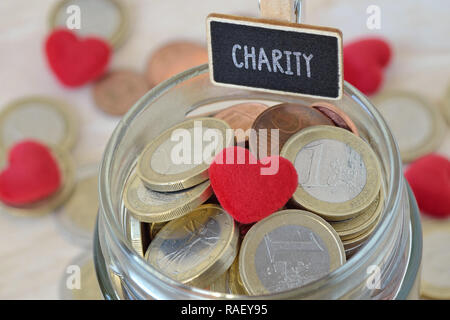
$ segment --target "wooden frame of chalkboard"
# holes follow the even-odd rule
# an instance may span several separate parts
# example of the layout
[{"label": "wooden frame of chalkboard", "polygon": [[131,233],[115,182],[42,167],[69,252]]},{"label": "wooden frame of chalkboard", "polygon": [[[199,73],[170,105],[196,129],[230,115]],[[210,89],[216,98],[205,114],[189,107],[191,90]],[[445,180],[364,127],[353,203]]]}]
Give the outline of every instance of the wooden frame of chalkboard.
[{"label": "wooden frame of chalkboard", "polygon": [[343,71],[342,34],[338,29],[270,20],[241,17],[219,14],[210,14],[207,18],[207,40],[209,60],[210,78],[211,82],[216,85],[298,96],[334,100],[341,99],[343,94]]}]

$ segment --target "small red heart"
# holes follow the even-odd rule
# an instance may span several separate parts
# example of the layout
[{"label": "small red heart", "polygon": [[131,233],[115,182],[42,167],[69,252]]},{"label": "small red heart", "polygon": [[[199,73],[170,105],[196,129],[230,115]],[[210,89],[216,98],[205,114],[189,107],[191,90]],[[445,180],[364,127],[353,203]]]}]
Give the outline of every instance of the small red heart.
[{"label": "small red heart", "polygon": [[246,149],[241,147],[228,147],[216,156],[209,169],[209,175],[212,187],[218,200],[224,209],[237,221],[246,224],[258,221],[262,219],[283,207],[291,197],[298,185],[298,179],[296,170],[290,161],[280,156],[271,156],[259,161]]},{"label": "small red heart", "polygon": [[389,44],[381,38],[369,38],[356,41],[346,45],[344,48],[344,79],[353,85],[365,94],[369,95],[375,93],[380,87],[382,83],[384,69],[389,64],[391,57],[391,49]]},{"label": "small red heart", "polygon": [[61,184],[61,176],[58,164],[47,147],[39,143],[27,140],[16,144],[10,151],[8,156],[9,164],[0,174],[0,200],[8,204],[15,205],[22,205],[34,202],[45,198],[58,190]]},{"label": "small red heart", "polygon": [[430,154],[421,158],[420,158],[411,164],[406,171],[405,175],[413,191],[419,207],[422,212],[438,218],[450,217],[450,161],[443,157],[436,154]]},{"label": "small red heart", "polygon": [[45,44],[45,49],[48,62],[52,70],[59,80],[65,85],[71,87],[75,87],[83,85],[92,80],[99,78],[105,71],[109,61],[111,53],[111,49],[109,45],[101,39],[95,38],[91,38],[79,39],[74,33],[69,30],[54,30],[48,37]]}]

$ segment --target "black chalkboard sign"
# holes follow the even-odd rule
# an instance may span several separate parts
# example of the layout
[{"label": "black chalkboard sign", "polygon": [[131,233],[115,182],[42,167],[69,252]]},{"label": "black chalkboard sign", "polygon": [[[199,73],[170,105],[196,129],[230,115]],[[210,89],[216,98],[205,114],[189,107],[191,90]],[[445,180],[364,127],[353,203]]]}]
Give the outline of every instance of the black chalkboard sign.
[{"label": "black chalkboard sign", "polygon": [[304,96],[320,97],[326,99],[341,99],[343,87],[342,54],[342,36],[340,31],[336,29],[265,20],[213,14],[208,16],[207,24],[210,76],[213,83],[226,86],[243,87],[272,92]]}]

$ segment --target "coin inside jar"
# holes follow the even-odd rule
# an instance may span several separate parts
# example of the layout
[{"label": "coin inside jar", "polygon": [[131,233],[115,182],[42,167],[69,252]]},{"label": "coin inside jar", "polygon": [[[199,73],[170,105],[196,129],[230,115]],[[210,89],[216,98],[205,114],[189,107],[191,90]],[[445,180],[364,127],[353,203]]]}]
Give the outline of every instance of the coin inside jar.
[{"label": "coin inside jar", "polygon": [[239,143],[243,142],[248,141],[249,137],[248,131],[252,126],[255,120],[261,113],[265,111],[268,107],[267,105],[260,103],[256,103],[248,102],[234,105],[223,110],[215,115],[214,117],[223,120],[228,123],[235,132],[236,141]]},{"label": "coin inside jar", "polygon": [[428,104],[426,100],[415,94],[407,92],[391,92],[375,97],[374,104],[386,120],[398,144],[402,160],[406,162],[412,161],[419,157],[435,150],[442,141],[444,134],[444,124],[442,118],[437,110]]},{"label": "coin inside jar", "polygon": [[324,220],[318,216],[309,212],[301,210],[283,210],[264,219],[255,224],[248,232],[244,238],[239,256],[239,268],[241,278],[246,290],[250,295],[273,294],[300,287],[321,278],[345,263],[345,253],[342,243],[334,229]]},{"label": "coin inside jar", "polygon": [[173,192],[157,192],[147,188],[144,185],[137,175],[132,175],[127,182],[124,191],[124,203],[126,207],[135,218],[143,222],[165,222],[182,216],[188,213],[206,201],[212,195],[212,189],[209,180],[191,188]]},{"label": "coin inside jar", "polygon": [[136,72],[124,70],[110,72],[93,85],[93,95],[96,105],[105,112],[114,115],[124,115],[150,88],[144,77]]},{"label": "coin inside jar", "polygon": [[345,129],[352,132],[359,137],[358,131],[356,126],[347,114],[343,111],[337,107],[332,104],[325,102],[319,101],[321,102],[316,102],[310,105],[310,107],[314,108],[321,112],[329,118],[333,122],[335,126]]},{"label": "coin inside jar", "polygon": [[185,121],[165,131],[146,146],[141,155],[138,161],[136,172],[139,177],[143,182],[145,186],[155,191],[167,192],[170,191],[177,191],[194,186],[208,179],[208,168],[214,157],[217,154],[225,148],[233,144],[233,132],[227,123],[222,120],[211,118],[197,118]]},{"label": "coin inside jar", "polygon": [[[73,31],[82,36],[95,36],[103,39],[107,39],[112,46],[117,48],[123,41],[127,32],[128,22],[127,14],[125,8],[120,1],[114,0],[98,0],[94,1],[88,0],[60,0],[53,8],[49,17],[49,25],[51,29],[59,27],[67,27],[71,26]],[[78,26],[73,14],[79,11],[80,21]]]},{"label": "coin inside jar", "polygon": [[126,208],[123,213],[124,224],[124,228],[126,232],[126,236],[131,243],[132,246],[135,250],[140,256],[144,257],[146,251],[151,240],[150,235],[149,224],[147,223],[141,222],[132,216]]},{"label": "coin inside jar", "polygon": [[77,126],[76,117],[64,103],[53,98],[37,96],[31,96],[14,101],[3,109],[0,113],[0,146],[5,152],[13,145],[20,141],[30,138],[52,147],[68,150],[74,145],[77,132]]},{"label": "coin inside jar", "polygon": [[191,68],[208,62],[208,54],[206,48],[196,43],[185,41],[178,41],[169,43],[156,50],[150,58],[147,67],[147,80],[151,86],[155,86],[177,74]]},{"label": "coin inside jar", "polygon": [[238,246],[238,232],[232,217],[219,206],[207,204],[198,208],[189,214],[168,223],[156,236],[151,243],[145,256],[148,262],[156,269],[167,276],[177,281],[199,287],[207,287],[230,267],[237,254]]},{"label": "coin inside jar", "polygon": [[336,221],[348,219],[357,215],[371,204],[380,191],[381,179],[381,168],[375,153],[365,141],[344,129],[328,126],[314,126],[303,130],[290,138],[281,150],[281,155],[292,162],[297,171],[299,184],[292,198],[297,204],[304,208],[320,215],[327,220]]},{"label": "coin inside jar", "polygon": [[[267,155],[275,154],[279,154],[283,146],[290,137],[301,130],[308,127],[318,125],[327,125],[334,126],[333,122],[327,117],[317,110],[299,104],[283,103],[269,108],[260,114],[255,120],[251,128],[255,130],[257,139],[250,138],[250,150],[256,155],[261,158]],[[272,136],[272,129],[278,129],[278,139]]]}]

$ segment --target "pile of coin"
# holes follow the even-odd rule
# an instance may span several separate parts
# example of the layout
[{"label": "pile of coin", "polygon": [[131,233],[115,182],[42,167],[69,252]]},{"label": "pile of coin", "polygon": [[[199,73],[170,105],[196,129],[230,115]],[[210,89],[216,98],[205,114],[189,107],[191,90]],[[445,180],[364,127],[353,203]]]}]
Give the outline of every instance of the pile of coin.
[{"label": "pile of coin", "polygon": [[[335,105],[319,101],[310,106],[286,103],[269,107],[258,102],[248,102],[231,106],[210,117],[191,118],[170,128],[151,141],[144,149],[126,182],[123,193],[125,231],[133,247],[151,265],[167,277],[187,285],[228,294],[245,295],[272,294],[303,286],[324,276],[341,265],[363,245],[373,232],[381,218],[384,201],[380,162],[369,144],[359,137],[357,128],[348,115]],[[252,225],[239,224],[221,207],[214,194],[208,179],[208,167],[211,159],[224,148],[242,142],[257,155],[264,143],[273,154],[278,153],[292,162],[298,173],[299,181],[297,189],[289,202],[279,211]],[[197,147],[192,139],[200,123],[203,131],[211,130],[220,133],[221,140],[212,147],[207,140]],[[241,132],[252,128],[256,130],[257,144],[247,135],[232,137],[225,132],[232,130]],[[190,139],[173,140],[174,133],[187,132]],[[270,140],[270,129],[278,129],[280,140]],[[179,151],[181,140],[185,146],[190,145],[188,154]],[[268,135],[258,135],[260,129],[267,129]],[[192,161],[206,155],[209,160]]]}]

